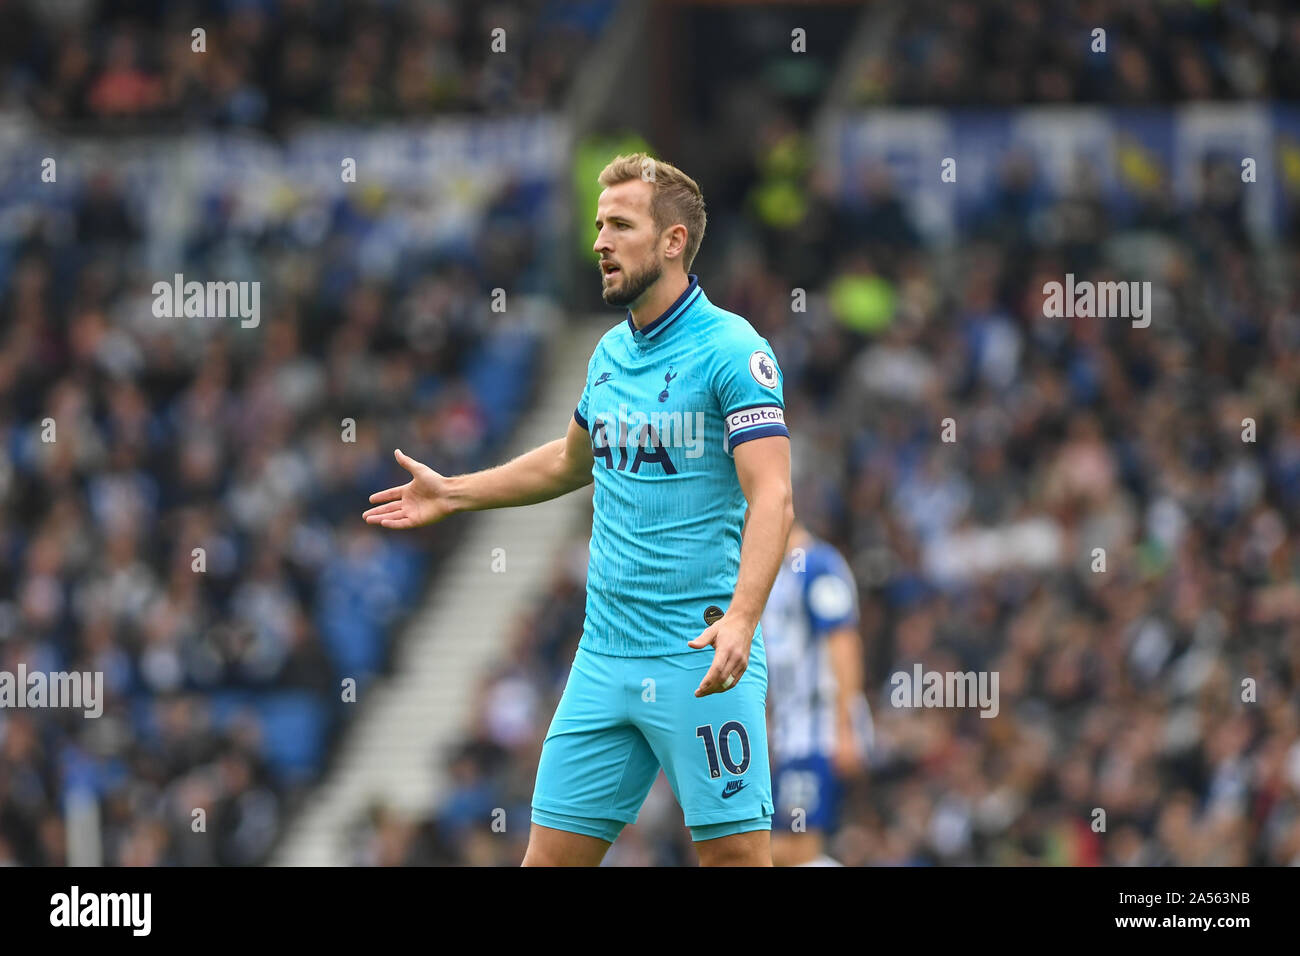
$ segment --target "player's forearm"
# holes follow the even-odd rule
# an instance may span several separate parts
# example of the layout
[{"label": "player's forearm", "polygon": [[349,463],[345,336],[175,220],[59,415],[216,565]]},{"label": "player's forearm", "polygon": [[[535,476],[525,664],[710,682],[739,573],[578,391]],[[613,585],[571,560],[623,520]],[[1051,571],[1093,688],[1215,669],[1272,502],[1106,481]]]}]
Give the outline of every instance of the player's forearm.
[{"label": "player's forearm", "polygon": [[766,603],[781,564],[794,517],[792,498],[788,487],[773,486],[750,501],[744,529],[737,585],[727,612],[729,616],[737,616],[756,627]]},{"label": "player's forearm", "polygon": [[862,654],[861,641],[855,628],[842,627],[828,637],[828,649],[831,667],[837,684],[836,705],[837,720],[841,729],[851,727],[853,717],[853,703],[862,693]]},{"label": "player's forearm", "polygon": [[565,440],[561,438],[538,447],[502,465],[482,471],[450,478],[452,500],[457,511],[472,511],[528,505],[552,499],[582,487],[592,481],[589,468],[584,471],[565,456]]}]

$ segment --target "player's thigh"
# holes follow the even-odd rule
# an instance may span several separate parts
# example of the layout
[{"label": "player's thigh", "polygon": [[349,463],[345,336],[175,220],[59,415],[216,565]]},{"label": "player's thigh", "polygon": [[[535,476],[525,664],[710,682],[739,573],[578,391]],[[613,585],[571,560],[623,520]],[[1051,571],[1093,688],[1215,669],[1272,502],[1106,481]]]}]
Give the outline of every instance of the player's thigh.
[{"label": "player's thigh", "polygon": [[634,822],[657,773],[659,764],[641,732],[628,721],[622,678],[623,660],[578,650],[564,691],[543,744],[532,802],[532,821],[540,826],[613,842],[625,823]]},{"label": "player's thigh", "polygon": [[694,844],[701,866],[773,866],[773,857],[770,830],[757,829],[709,839],[696,840]]},{"label": "player's thigh", "polygon": [[557,829],[532,822],[528,845],[522,866],[598,866],[612,842],[595,836],[563,829]]},{"label": "player's thigh", "polygon": [[[765,713],[767,675],[760,645],[743,678],[728,691],[698,698],[693,695],[712,662],[712,652],[647,659],[644,666],[653,670],[654,695],[634,705],[633,716],[656,755],[678,800],[694,841],[706,842],[770,828],[773,811]],[[740,842],[747,844],[767,840],[755,834]]]}]

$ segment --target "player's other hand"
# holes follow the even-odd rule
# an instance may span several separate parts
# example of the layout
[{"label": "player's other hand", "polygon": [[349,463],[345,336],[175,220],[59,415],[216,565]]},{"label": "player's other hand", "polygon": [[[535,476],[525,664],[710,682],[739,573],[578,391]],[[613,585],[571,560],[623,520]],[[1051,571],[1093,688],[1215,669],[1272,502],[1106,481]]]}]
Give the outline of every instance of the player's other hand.
[{"label": "player's other hand", "polygon": [[363,517],[368,524],[394,529],[409,529],[436,523],[455,511],[450,498],[448,478],[406,455],[398,448],[394,453],[398,463],[412,475],[412,480],[404,485],[392,487],[371,495],[369,501],[376,506],[364,512]]},{"label": "player's other hand", "polygon": [[[715,693],[722,693],[735,687],[747,669],[755,627],[725,615],[708,627],[696,638],[688,642],[689,647],[699,649],[712,644],[714,648],[714,657],[712,665],[695,693],[696,698]],[[730,676],[735,679],[730,682],[726,679]]]},{"label": "player's other hand", "polygon": [[838,734],[831,762],[835,773],[838,777],[850,779],[860,776],[865,769],[865,763],[862,745],[853,728],[842,725]]},{"label": "player's other hand", "polygon": [[869,753],[874,749],[875,729],[870,707],[865,695],[858,693],[850,701],[846,712],[841,712],[837,722],[836,746],[832,754],[832,765],[837,775],[847,779],[858,777],[867,770]]}]

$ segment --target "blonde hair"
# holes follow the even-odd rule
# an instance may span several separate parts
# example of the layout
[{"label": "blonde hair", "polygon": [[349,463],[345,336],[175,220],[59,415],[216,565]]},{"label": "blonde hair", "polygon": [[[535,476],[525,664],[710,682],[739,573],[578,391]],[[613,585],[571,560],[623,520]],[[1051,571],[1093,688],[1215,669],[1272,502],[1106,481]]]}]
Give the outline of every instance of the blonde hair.
[{"label": "blonde hair", "polygon": [[672,164],[657,160],[642,152],[616,156],[598,175],[598,183],[607,188],[627,181],[638,180],[648,181],[652,185],[651,215],[656,228],[661,231],[679,223],[685,226],[687,235],[683,256],[684,271],[689,271],[703,239],[707,220],[704,200],[698,184],[690,177]]}]

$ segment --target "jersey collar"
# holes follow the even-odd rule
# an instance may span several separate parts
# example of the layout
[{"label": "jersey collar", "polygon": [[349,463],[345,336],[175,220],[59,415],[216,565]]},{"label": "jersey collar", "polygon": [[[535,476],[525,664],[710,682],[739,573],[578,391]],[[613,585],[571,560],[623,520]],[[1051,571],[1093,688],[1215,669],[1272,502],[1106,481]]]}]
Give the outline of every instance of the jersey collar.
[{"label": "jersey collar", "polygon": [[690,309],[703,294],[696,274],[688,274],[688,287],[661,315],[641,329],[637,330],[630,309],[628,312],[626,321],[635,341],[642,342],[649,340],[658,335],[678,318]]}]

